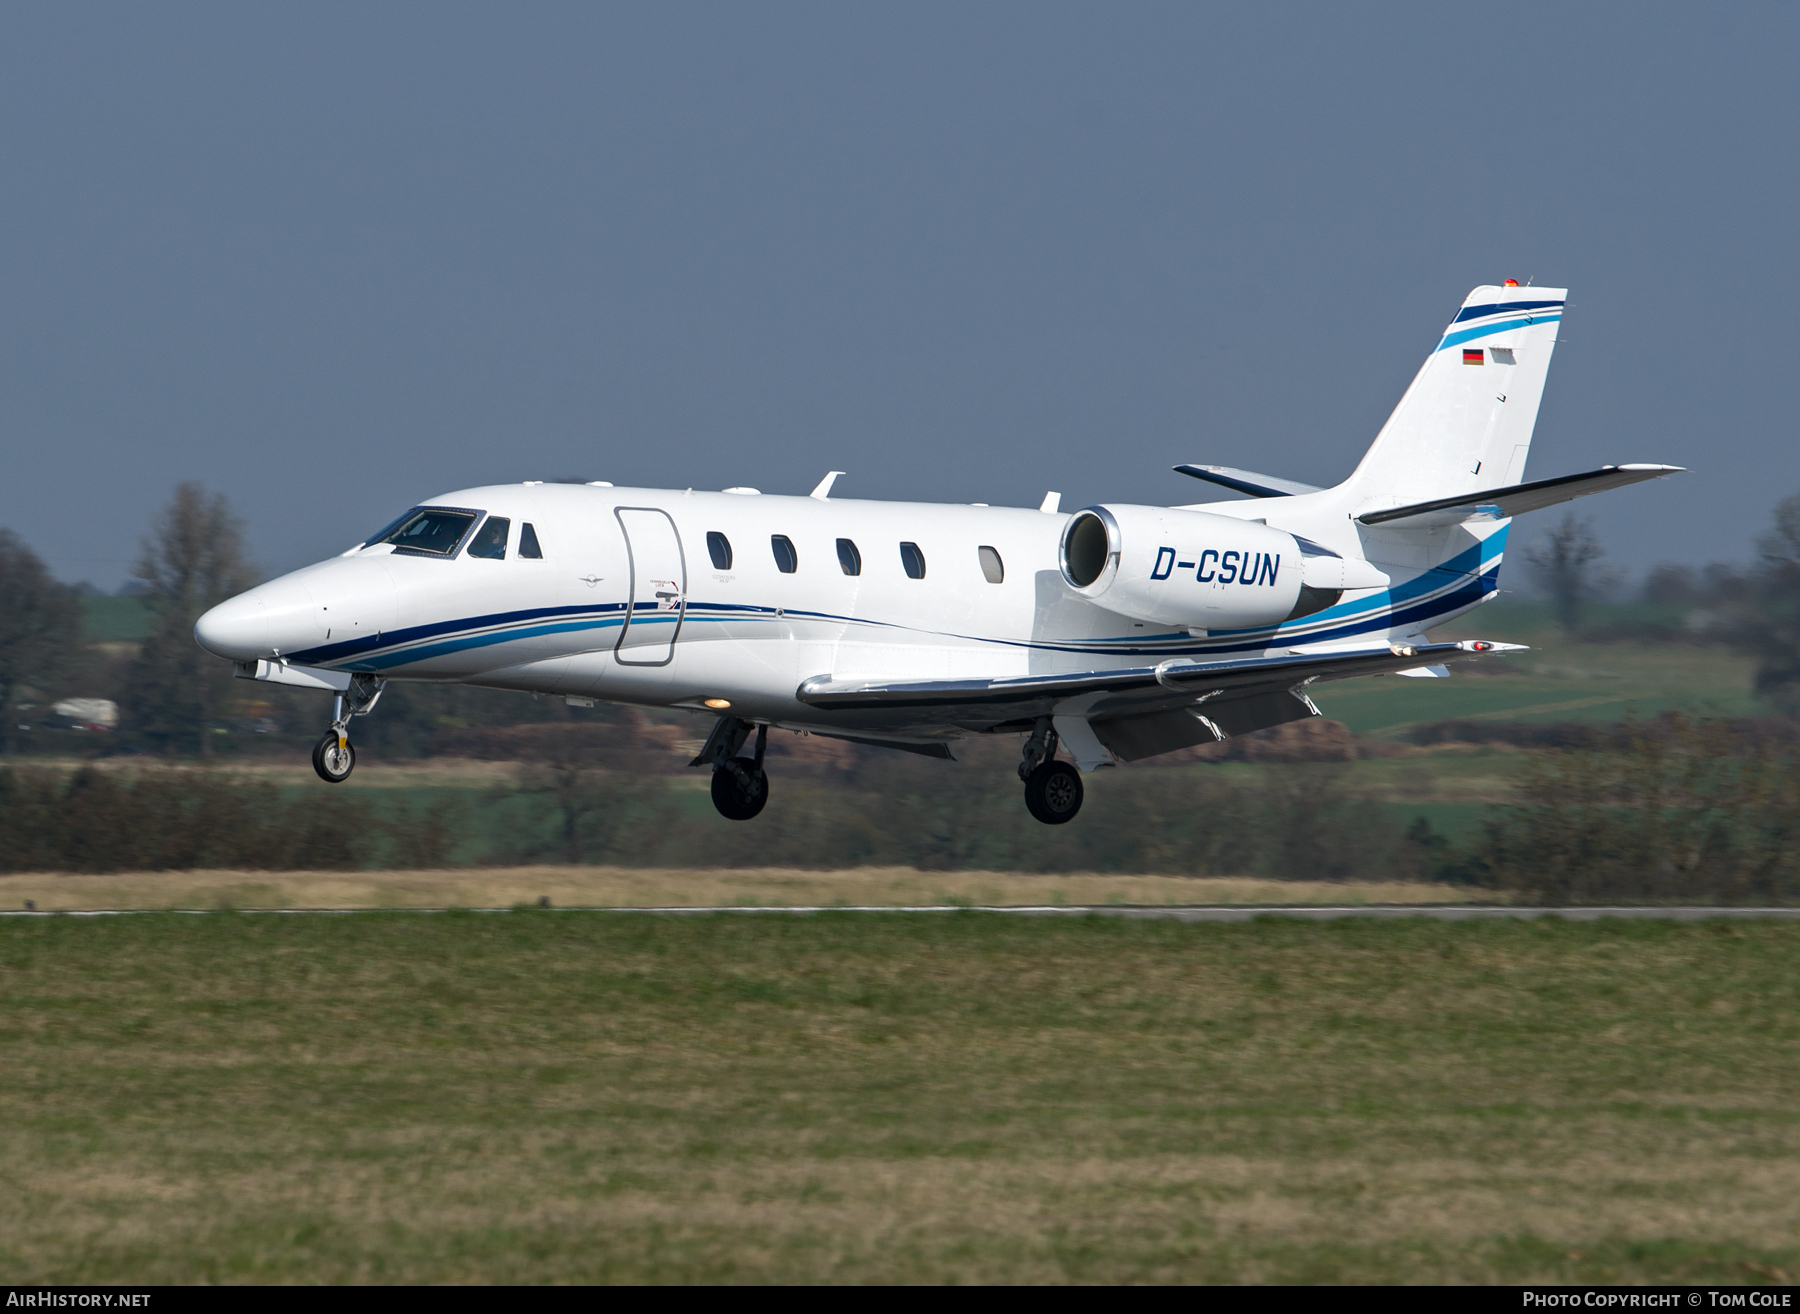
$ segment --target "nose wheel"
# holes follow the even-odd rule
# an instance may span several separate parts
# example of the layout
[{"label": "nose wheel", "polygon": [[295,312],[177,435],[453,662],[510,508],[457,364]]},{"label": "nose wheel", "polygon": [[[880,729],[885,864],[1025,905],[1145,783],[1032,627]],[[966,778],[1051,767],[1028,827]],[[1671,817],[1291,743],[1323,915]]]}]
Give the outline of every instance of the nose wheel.
[{"label": "nose wheel", "polygon": [[334,729],[320,739],[313,749],[312,757],[313,767],[320,778],[330,783],[339,783],[348,778],[355,766],[356,756],[354,747],[346,737],[342,737]]},{"label": "nose wheel", "polygon": [[348,737],[347,729],[352,717],[372,713],[385,687],[385,680],[359,673],[352,678],[350,687],[336,698],[331,728],[314,746],[312,760],[315,772],[328,783],[340,783],[349,777],[355,766],[356,752]]}]

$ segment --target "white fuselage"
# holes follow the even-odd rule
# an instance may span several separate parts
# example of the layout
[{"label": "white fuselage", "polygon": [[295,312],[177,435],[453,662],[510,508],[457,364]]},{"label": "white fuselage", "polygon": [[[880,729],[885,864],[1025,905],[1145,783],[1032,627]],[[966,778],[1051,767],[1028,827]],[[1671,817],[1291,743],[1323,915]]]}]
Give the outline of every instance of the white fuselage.
[{"label": "white fuselage", "polygon": [[[1059,560],[1059,540],[1070,516],[1026,509],[528,483],[461,490],[421,505],[458,508],[510,521],[503,559],[481,558],[466,550],[474,529],[452,557],[410,555],[387,544],[367,545],[267,583],[207,614],[196,631],[206,648],[237,661],[280,660],[310,668],[700,711],[726,703],[738,717],[780,726],[916,738],[952,737],[991,726],[912,710],[819,711],[796,698],[797,687],[809,679],[911,681],[995,679],[1150,666],[1166,660],[1377,644],[1419,633],[1485,600],[1492,591],[1505,525],[1463,531],[1462,550],[1389,570],[1384,587],[1350,590],[1336,605],[1298,620],[1239,630],[1195,628],[1108,611],[1071,588]],[[1189,512],[1239,534],[1257,502]],[[861,571],[848,575],[840,560],[839,539],[852,543]],[[521,556],[522,526],[532,525],[542,556]],[[730,566],[715,565],[709,534],[729,543]],[[923,558],[923,578],[909,575],[902,543]],[[793,571],[783,571],[776,535],[791,543]]]}]

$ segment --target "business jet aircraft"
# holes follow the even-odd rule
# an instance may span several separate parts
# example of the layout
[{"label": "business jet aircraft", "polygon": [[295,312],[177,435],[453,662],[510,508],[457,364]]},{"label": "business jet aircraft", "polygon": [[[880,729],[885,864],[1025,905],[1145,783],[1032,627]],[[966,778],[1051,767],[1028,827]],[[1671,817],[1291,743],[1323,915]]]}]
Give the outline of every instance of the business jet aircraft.
[{"label": "business jet aircraft", "polygon": [[771,727],[948,758],[972,735],[1021,734],[1025,804],[1038,820],[1057,825],[1078,812],[1084,773],[1320,714],[1307,693],[1317,683],[1380,674],[1444,677],[1448,663],[1520,647],[1481,641],[1432,643],[1425,632],[1493,597],[1511,516],[1680,470],[1666,465],[1624,465],[1526,483],[1523,471],[1567,293],[1508,283],[1471,292],[1353,474],[1327,489],[1220,466],[1176,465],[1178,472],[1250,495],[1251,500],[1183,506],[1096,505],[1065,515],[1054,492],[1036,509],[862,501],[832,497],[833,471],[807,497],[532,482],[458,490],[417,506],[340,556],[268,582],[205,613],[195,638],[250,678],[336,692],[332,725],[313,753],[319,776],[342,782],[355,767],[350,721],[374,711],[387,680],[446,682],[687,711],[716,718],[694,765],[712,767],[712,799],[726,818],[751,819],[768,800],[763,754]]}]

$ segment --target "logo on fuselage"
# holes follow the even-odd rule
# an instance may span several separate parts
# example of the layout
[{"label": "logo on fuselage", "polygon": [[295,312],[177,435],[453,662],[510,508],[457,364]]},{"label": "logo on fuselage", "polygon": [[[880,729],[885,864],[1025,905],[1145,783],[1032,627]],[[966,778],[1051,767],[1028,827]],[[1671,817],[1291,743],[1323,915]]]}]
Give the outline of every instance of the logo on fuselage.
[{"label": "logo on fuselage", "polygon": [[1176,550],[1164,546],[1159,550],[1150,578],[1159,581],[1169,579],[1176,570],[1193,572],[1197,582],[1237,583],[1243,585],[1276,585],[1280,564],[1280,554],[1256,553],[1207,549],[1199,554],[1197,561],[1178,561]]}]

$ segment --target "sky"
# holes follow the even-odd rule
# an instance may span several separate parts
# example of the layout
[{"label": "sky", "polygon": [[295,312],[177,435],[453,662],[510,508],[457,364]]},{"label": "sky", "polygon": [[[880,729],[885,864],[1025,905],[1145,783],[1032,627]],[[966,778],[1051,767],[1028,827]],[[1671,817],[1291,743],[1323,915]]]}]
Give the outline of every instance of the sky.
[{"label": "sky", "polygon": [[1684,464],[1692,473],[1579,502],[1620,568],[1747,557],[1775,502],[1800,490],[1793,393],[1800,206],[1800,4],[949,4],[455,4],[6,5],[0,26],[0,515],[65,579],[120,586],[151,516],[183,479],[227,495],[265,571],[280,572],[340,551],[430,495],[478,484],[565,476],[643,486],[805,492],[834,468],[839,496],[1004,504],[1187,503],[1217,495],[1168,467],[1213,462],[1325,485],[1348,474],[1470,288],[1510,277],[1573,289],[1527,472],[1534,479],[1633,460]]}]

